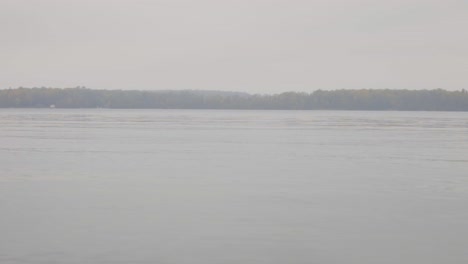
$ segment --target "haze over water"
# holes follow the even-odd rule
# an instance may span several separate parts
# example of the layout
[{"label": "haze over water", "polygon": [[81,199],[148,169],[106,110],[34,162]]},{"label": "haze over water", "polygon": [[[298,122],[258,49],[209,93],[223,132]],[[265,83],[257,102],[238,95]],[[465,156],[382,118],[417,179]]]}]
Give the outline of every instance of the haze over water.
[{"label": "haze over water", "polygon": [[390,264],[468,263],[468,113],[452,112],[229,111],[201,110],[124,110],[2,109],[0,116],[0,264],[29,263],[148,263],[207,264],[308,263],[329,264],[348,263],[365,264],[386,263]]}]

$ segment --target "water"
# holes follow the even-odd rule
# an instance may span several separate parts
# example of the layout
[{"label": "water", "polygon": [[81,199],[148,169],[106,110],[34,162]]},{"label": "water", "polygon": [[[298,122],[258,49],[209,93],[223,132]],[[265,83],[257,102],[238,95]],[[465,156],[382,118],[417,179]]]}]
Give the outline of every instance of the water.
[{"label": "water", "polygon": [[0,115],[0,263],[81,263],[166,263],[241,264],[303,263],[334,264],[342,263],[371,264],[468,263],[468,113],[426,112],[243,111],[181,110],[117,110],[3,109]]}]

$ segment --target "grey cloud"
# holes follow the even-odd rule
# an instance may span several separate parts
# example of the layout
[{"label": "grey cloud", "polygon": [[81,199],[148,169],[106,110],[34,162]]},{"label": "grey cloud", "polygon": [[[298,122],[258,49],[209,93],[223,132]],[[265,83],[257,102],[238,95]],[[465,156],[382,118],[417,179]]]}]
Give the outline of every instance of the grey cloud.
[{"label": "grey cloud", "polygon": [[0,2],[1,58],[0,65],[2,88],[22,86],[47,86],[62,87],[84,85],[93,88],[120,89],[209,89],[236,90],[265,93],[293,90],[310,91],[317,89],[362,88],[435,88],[464,89],[468,67],[468,36],[465,32],[468,25],[468,4],[464,1],[425,1],[415,0],[401,1],[340,0],[326,1],[244,0],[228,1],[199,0],[157,1],[121,1],[100,0],[90,1],[10,0]]}]

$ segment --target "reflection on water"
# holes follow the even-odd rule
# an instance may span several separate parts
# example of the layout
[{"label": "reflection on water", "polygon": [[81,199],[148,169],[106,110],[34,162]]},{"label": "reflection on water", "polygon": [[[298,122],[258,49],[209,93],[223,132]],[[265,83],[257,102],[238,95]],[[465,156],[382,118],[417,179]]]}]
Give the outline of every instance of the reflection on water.
[{"label": "reflection on water", "polygon": [[452,112],[362,112],[304,111],[119,110],[0,109],[0,263],[325,263],[468,263],[468,210],[468,114]]}]

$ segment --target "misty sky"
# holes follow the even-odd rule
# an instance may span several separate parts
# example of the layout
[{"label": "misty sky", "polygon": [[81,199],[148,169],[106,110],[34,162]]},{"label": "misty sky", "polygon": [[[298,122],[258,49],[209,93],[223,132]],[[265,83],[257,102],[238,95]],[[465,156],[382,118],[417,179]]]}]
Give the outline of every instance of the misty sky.
[{"label": "misty sky", "polygon": [[453,89],[468,88],[468,0],[225,0],[0,0],[0,88],[33,87],[67,87],[84,86],[96,89],[206,89],[242,91],[261,93],[274,93],[293,90],[311,92],[318,89],[364,88]]}]

